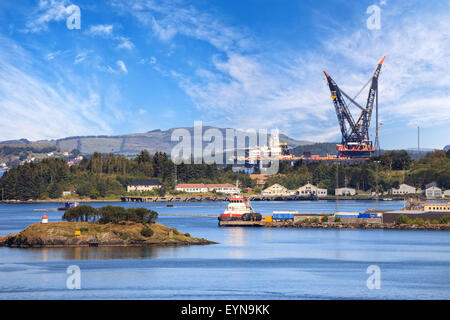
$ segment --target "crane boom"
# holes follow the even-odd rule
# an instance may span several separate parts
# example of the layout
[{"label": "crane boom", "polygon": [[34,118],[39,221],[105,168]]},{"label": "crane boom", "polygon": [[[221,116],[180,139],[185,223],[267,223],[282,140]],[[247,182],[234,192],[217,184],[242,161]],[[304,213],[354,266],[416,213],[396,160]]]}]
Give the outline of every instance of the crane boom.
[{"label": "crane boom", "polygon": [[[331,93],[331,97],[333,102],[340,126],[342,136],[342,140],[351,140],[352,129],[355,125],[354,120],[342,95],[341,91],[333,79],[324,71],[325,75],[326,75]],[[349,128],[346,127],[348,122]]]},{"label": "crane boom", "polygon": [[366,107],[365,118],[364,117],[365,124],[363,125],[364,131],[363,133],[365,137],[369,140],[369,131],[374,102],[376,97],[376,94],[378,90],[378,79],[385,56],[384,56],[378,64],[374,72],[372,77],[372,81],[368,96]]}]

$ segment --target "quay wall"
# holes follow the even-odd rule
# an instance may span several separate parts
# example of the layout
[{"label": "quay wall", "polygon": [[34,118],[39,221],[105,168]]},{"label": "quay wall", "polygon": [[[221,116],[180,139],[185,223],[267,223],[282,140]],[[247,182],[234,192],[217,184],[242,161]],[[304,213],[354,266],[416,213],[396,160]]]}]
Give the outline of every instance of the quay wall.
[{"label": "quay wall", "polygon": [[383,215],[383,222],[386,223],[395,223],[400,216],[403,215],[407,216],[409,219],[413,220],[419,218],[420,218],[426,221],[440,220],[443,216],[450,216],[450,214],[448,213],[407,213],[407,211],[404,212],[406,213],[396,213],[384,212]]}]

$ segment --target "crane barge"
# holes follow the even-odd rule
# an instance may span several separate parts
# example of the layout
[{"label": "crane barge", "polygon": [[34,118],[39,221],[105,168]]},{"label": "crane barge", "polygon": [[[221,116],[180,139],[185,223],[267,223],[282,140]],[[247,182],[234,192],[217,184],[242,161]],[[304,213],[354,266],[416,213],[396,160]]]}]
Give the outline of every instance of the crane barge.
[{"label": "crane barge", "polygon": [[[383,57],[377,66],[370,80],[363,87],[353,99],[343,91],[335,82],[327,72],[323,71],[326,77],[329,88],[331,92],[331,97],[333,102],[340,127],[342,138],[341,144],[337,144],[336,148],[338,152],[338,157],[342,158],[357,159],[369,158],[377,147],[379,149],[378,142],[378,79],[385,56]],[[369,131],[374,103],[376,102],[376,136],[375,147],[369,137]],[[365,108],[355,101],[357,97],[365,88],[370,82],[371,84]],[[351,104],[357,105],[361,112],[356,122],[354,119],[349,108]],[[348,104],[343,96],[350,101]]]}]

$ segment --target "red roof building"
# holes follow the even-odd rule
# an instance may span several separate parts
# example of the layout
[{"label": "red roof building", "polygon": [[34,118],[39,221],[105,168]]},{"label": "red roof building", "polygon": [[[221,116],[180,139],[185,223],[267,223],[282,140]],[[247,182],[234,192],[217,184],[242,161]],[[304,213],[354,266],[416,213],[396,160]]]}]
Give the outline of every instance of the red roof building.
[{"label": "red roof building", "polygon": [[178,184],[175,189],[177,191],[194,193],[195,192],[202,192],[204,193],[214,191],[222,193],[237,193],[240,191],[239,190],[235,185],[231,184],[204,184],[201,183],[197,184]]}]

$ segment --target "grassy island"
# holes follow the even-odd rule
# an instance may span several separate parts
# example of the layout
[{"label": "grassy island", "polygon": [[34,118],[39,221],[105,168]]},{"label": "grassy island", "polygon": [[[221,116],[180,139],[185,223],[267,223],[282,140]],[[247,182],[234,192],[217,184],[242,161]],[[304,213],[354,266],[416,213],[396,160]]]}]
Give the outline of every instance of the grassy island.
[{"label": "grassy island", "polygon": [[127,210],[121,207],[108,206],[97,209],[89,206],[82,206],[68,209],[63,216],[63,222],[43,223],[37,223],[30,226],[18,233],[0,237],[0,246],[17,247],[73,247],[90,246],[94,247],[101,246],[169,246],[214,244],[214,242],[201,238],[194,238],[187,233],[183,234],[176,229],[154,222],[157,217],[157,212],[143,208],[131,208]]}]

